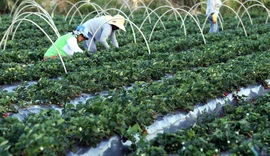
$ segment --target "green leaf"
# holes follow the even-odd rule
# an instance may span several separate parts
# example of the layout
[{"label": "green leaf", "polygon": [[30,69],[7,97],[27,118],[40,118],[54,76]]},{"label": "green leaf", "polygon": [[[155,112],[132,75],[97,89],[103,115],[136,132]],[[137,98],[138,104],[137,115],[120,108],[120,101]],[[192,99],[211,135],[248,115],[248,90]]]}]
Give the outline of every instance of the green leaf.
[{"label": "green leaf", "polygon": [[57,121],[58,126],[59,125],[63,123],[65,120],[64,119],[60,119],[58,120]]},{"label": "green leaf", "polygon": [[1,146],[2,146],[8,143],[10,141],[4,140],[6,141],[3,141],[0,145]]}]

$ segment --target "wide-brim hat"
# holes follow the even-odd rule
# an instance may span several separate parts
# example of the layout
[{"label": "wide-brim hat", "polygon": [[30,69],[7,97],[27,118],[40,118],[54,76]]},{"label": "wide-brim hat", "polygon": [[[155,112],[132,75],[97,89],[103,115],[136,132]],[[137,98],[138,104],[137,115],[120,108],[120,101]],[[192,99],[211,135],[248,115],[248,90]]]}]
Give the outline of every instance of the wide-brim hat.
[{"label": "wide-brim hat", "polygon": [[114,16],[113,17],[109,15],[106,16],[106,21],[110,24],[116,26],[120,29],[124,31],[126,31],[124,24],[125,22],[125,18],[122,16],[118,14]]}]

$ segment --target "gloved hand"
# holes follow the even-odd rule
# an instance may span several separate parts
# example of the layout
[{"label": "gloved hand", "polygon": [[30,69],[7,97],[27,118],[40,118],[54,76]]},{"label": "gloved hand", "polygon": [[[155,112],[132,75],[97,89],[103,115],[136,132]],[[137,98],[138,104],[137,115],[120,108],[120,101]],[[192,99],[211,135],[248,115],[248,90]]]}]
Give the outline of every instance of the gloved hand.
[{"label": "gloved hand", "polygon": [[211,13],[213,14],[210,16],[212,16],[212,20],[215,25],[217,21],[217,17],[215,13]]}]

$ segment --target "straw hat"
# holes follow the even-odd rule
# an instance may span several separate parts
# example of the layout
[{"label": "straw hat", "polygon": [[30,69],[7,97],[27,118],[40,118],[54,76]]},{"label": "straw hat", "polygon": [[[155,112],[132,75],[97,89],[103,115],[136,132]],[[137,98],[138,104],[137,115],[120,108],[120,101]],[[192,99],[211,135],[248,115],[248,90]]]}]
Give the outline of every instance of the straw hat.
[{"label": "straw hat", "polygon": [[114,25],[123,30],[124,31],[126,31],[124,24],[125,20],[126,19],[122,16],[118,14],[114,16],[113,17],[109,15],[106,16],[106,20],[109,24]]}]

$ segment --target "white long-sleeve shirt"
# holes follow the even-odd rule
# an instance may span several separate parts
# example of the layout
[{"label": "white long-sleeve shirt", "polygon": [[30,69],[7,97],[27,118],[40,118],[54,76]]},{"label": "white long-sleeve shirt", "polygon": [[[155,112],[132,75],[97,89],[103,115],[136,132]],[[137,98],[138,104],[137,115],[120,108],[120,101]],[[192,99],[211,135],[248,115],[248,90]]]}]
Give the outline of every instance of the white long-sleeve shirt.
[{"label": "white long-sleeve shirt", "polygon": [[[94,18],[89,20],[82,24],[86,27],[84,28],[93,36],[95,34],[94,39],[97,41],[102,43],[105,48],[110,48],[106,40],[109,38],[110,38],[113,45],[118,48],[119,47],[118,43],[116,39],[115,31],[112,30],[112,26],[110,24],[106,23],[106,18],[105,16],[101,16],[101,17]],[[102,24],[102,26],[99,30],[99,28]],[[96,34],[94,33],[96,32]]]},{"label": "white long-sleeve shirt", "polygon": [[222,4],[221,0],[207,0],[206,17],[207,16],[211,15],[211,13],[215,13],[216,15],[217,16],[218,16],[220,8],[222,5]]},{"label": "white long-sleeve shirt", "polygon": [[78,52],[83,53],[83,51],[78,45],[76,37],[72,37],[67,40],[67,45],[64,46],[63,49],[66,53],[67,55],[71,56],[75,53]]}]

